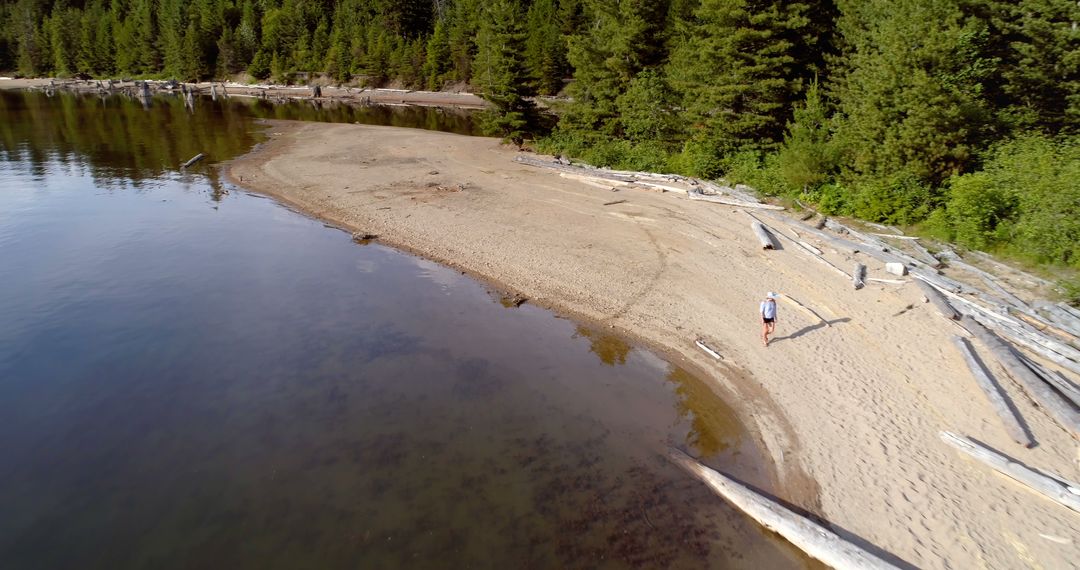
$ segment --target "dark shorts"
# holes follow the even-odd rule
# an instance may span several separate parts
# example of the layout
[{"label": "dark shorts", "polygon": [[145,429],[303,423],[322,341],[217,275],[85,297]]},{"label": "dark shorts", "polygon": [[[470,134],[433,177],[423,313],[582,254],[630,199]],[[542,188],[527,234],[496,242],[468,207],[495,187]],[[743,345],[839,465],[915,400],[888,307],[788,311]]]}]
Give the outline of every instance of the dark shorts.
[{"label": "dark shorts", "polygon": [[763,318],[764,323],[767,324],[772,324],[774,321],[774,319],[772,318]]}]

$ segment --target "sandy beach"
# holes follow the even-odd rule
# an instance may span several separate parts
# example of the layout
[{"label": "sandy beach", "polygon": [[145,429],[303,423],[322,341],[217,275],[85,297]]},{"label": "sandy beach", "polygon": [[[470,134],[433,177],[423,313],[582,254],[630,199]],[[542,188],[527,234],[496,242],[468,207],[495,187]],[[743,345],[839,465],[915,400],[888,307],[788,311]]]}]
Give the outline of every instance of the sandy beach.
[{"label": "sandy beach", "polygon": [[[1029,451],[1010,440],[950,339],[961,330],[934,313],[914,284],[871,283],[857,292],[849,281],[791,246],[764,252],[749,229],[750,218],[735,207],[691,201],[679,193],[601,187],[514,162],[517,151],[495,140],[400,128],[336,124],[272,122],[268,142],[226,167],[231,180],[246,188],[275,197],[313,215],[484,279],[533,302],[633,339],[709,376],[775,460],[782,498],[828,520],[840,534],[922,568],[1075,568],[1080,556],[1080,516],[959,455],[939,440],[941,429],[966,434],[1027,463],[1074,480],[1080,478],[1077,442],[1008,381],[1006,387],[1039,444]],[[759,340],[758,303],[768,290],[792,297],[827,318],[829,326],[781,302],[776,339],[767,349]],[[817,244],[841,268],[865,262],[872,277],[888,277],[878,261],[839,253]],[[718,362],[694,345],[700,337],[724,357]]]}]

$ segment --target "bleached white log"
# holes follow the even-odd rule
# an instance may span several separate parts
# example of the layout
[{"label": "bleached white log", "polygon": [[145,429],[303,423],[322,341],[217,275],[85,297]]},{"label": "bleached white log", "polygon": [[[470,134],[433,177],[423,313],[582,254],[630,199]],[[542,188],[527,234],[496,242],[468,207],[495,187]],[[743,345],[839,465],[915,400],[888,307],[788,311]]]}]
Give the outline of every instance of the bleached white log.
[{"label": "bleached white log", "polygon": [[703,201],[733,206],[760,209],[781,211],[786,209],[784,207],[769,204],[755,203],[716,196],[707,195],[695,190],[687,191],[688,198],[692,200]]},{"label": "bleached white log", "polygon": [[1058,423],[1076,437],[1080,437],[1080,414],[1064,399],[1022,362],[1013,349],[976,319],[966,318],[960,322],[970,332],[992,353],[995,358],[1034,401],[1042,408]]},{"label": "bleached white log", "polygon": [[999,385],[990,376],[989,372],[978,358],[970,344],[967,340],[956,335],[953,340],[964,359],[974,379],[986,396],[1010,437],[1019,444],[1029,448],[1034,446],[1035,442],[1023,427],[1017,411],[1008,404],[1005,394],[1000,390]]},{"label": "bleached white log", "polygon": [[783,537],[810,556],[838,570],[875,570],[896,569],[896,566],[843,539],[827,528],[756,492],[730,478],[699,463],[681,451],[671,450],[669,455],[672,461],[706,484],[719,495],[763,526]]},{"label": "bleached white log", "polygon": [[790,304],[814,319],[818,320],[826,326],[831,328],[831,324],[826,319],[822,317],[815,311],[804,305],[797,300],[785,294],[779,295],[780,299]]},{"label": "bleached white log", "polygon": [[1074,404],[1078,408],[1080,408],[1080,388],[1069,381],[1059,372],[1050,370],[1038,363],[1032,360],[1025,355],[1021,354],[1020,356],[1023,362],[1037,374],[1041,379],[1052,387],[1063,396]]},{"label": "bleached white log", "polygon": [[206,156],[202,153],[199,153],[181,165],[181,168],[187,168],[202,160]]},{"label": "bleached white log", "polygon": [[1035,470],[999,452],[965,437],[944,430],[939,436],[945,443],[1018,482],[1059,504],[1080,513],[1080,484],[1068,481],[1059,476],[1049,474],[1042,470]]},{"label": "bleached white log", "polygon": [[866,266],[860,263],[856,263],[852,275],[852,280],[854,288],[858,290],[865,286],[864,279],[866,271]]},{"label": "bleached white log", "polygon": [[770,250],[775,248],[775,244],[771,234],[767,231],[762,223],[754,219],[751,223],[752,230],[760,243],[763,249]]},{"label": "bleached white log", "polygon": [[925,281],[917,278],[915,281],[925,297],[935,308],[939,314],[947,319],[954,320],[960,319],[960,314],[942,295],[938,290]]},{"label": "bleached white log", "polygon": [[721,354],[701,340],[700,339],[695,341],[695,345],[697,346],[712,357],[717,360],[723,360]]}]

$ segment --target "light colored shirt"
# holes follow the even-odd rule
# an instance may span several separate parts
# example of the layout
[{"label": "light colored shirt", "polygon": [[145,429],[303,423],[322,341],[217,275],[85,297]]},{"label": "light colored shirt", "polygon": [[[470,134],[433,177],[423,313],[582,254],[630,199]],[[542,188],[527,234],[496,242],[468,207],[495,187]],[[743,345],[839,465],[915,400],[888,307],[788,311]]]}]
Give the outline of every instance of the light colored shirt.
[{"label": "light colored shirt", "polygon": [[761,302],[760,307],[760,312],[763,317],[767,319],[776,319],[776,305],[775,301],[770,299]]}]

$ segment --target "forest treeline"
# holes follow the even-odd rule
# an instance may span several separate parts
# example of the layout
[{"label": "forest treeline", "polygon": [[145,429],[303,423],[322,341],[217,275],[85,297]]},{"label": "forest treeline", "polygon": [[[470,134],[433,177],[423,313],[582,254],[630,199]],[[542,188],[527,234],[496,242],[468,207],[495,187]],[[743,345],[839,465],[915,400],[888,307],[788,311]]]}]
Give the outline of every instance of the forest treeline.
[{"label": "forest treeline", "polygon": [[253,78],[286,81],[303,72],[324,73],[338,81],[437,89],[451,85],[475,88],[492,102],[491,127],[517,142],[538,132],[535,95],[568,95],[552,104],[559,123],[536,140],[537,147],[613,167],[674,172],[746,182],[765,192],[810,202],[826,213],[846,214],[877,222],[913,225],[942,238],[1043,264],[1080,269],[1080,2],[1065,0],[341,0],[0,0],[0,67],[27,75],[160,76],[189,80],[247,73]]}]

